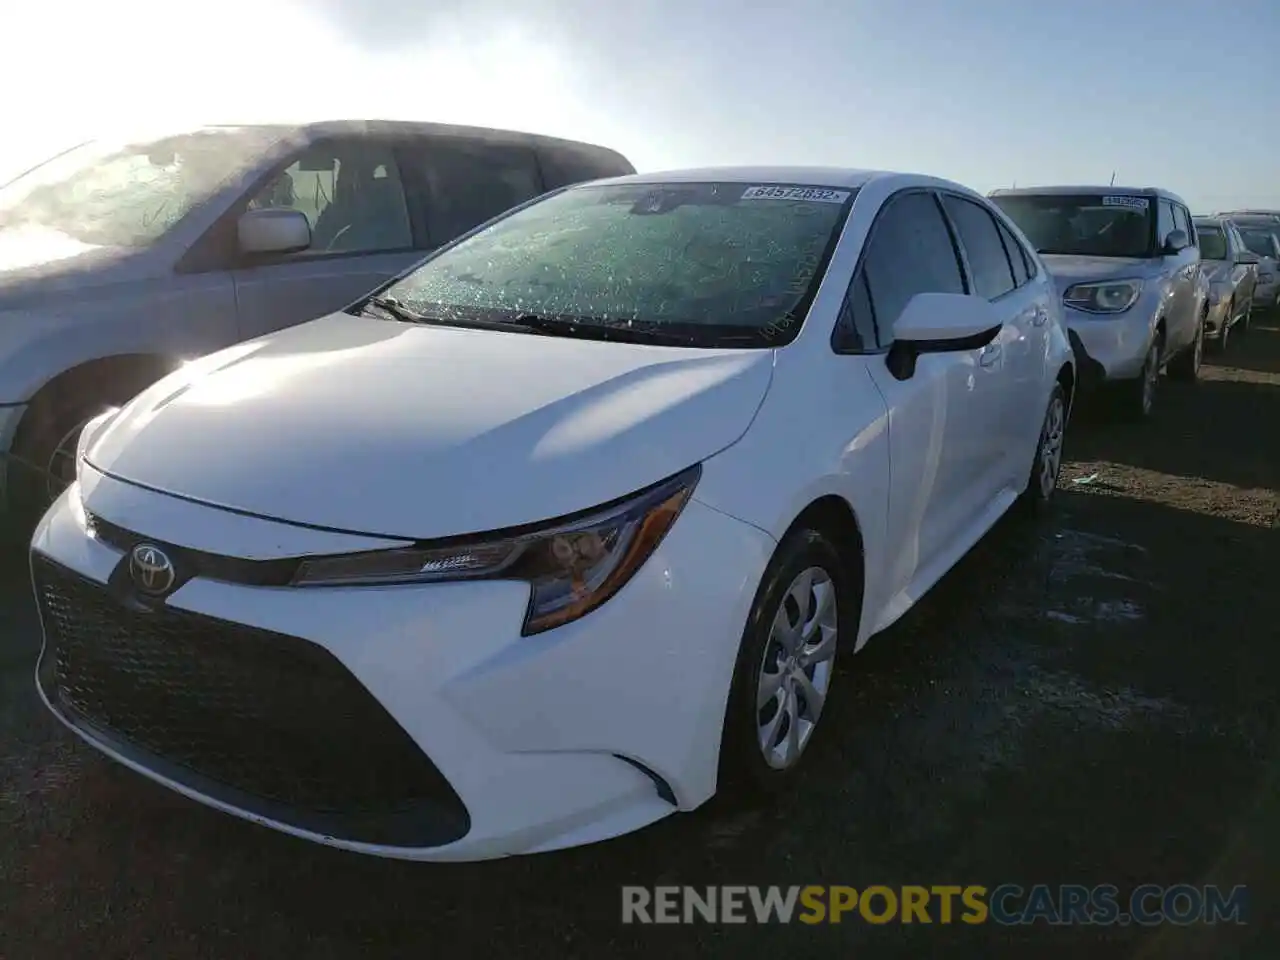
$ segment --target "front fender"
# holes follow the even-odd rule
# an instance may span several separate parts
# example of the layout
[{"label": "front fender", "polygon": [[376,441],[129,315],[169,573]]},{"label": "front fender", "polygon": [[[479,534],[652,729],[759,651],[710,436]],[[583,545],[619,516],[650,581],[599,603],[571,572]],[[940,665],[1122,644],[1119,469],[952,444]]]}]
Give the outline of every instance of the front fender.
[{"label": "front fender", "polygon": [[208,274],[94,290],[94,296],[66,300],[51,308],[0,310],[0,404],[27,403],[43,386],[57,376],[91,361],[123,355],[144,355],[188,359],[216,350],[239,339],[234,290],[230,278],[223,274]]}]

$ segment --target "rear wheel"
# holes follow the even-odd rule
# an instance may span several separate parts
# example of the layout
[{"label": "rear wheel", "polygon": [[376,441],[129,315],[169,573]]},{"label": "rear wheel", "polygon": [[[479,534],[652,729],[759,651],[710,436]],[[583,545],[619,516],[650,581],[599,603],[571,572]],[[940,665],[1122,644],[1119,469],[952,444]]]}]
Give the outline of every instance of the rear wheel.
[{"label": "rear wheel", "polygon": [[1197,382],[1203,358],[1204,346],[1204,330],[1205,316],[1201,316],[1192,346],[1186,349],[1168,365],[1168,370],[1171,378],[1185,382]]},{"label": "rear wheel", "polygon": [[1140,421],[1151,417],[1155,404],[1161,364],[1162,340],[1158,336],[1150,345],[1139,376],[1134,380],[1122,384],[1120,388],[1119,402],[1121,415],[1128,419]]},{"label": "rear wheel", "polygon": [[1055,384],[1048,403],[1028,483],[1022,497],[1023,503],[1033,512],[1040,512],[1050,503],[1057,488],[1062,461],[1067,417],[1067,410],[1065,393],[1061,384]]}]

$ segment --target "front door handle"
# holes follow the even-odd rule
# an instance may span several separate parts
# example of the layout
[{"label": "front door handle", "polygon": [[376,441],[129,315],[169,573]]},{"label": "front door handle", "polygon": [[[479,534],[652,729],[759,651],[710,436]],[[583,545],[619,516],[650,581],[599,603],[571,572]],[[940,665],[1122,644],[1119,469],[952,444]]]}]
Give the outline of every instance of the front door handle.
[{"label": "front door handle", "polygon": [[997,343],[992,343],[983,348],[979,355],[978,361],[980,366],[985,367],[989,367],[995,364],[999,360],[1002,351],[1001,346]]},{"label": "front door handle", "polygon": [[1039,327],[1044,325],[1048,320],[1048,312],[1042,307],[1036,307],[1031,318],[1033,325]]}]

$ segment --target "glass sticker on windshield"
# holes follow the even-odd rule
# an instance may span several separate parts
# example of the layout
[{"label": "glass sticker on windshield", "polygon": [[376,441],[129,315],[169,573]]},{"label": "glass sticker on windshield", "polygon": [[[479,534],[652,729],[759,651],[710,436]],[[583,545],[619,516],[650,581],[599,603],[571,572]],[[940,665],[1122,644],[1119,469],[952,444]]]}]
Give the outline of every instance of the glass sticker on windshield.
[{"label": "glass sticker on windshield", "polygon": [[1125,196],[1106,196],[1101,199],[1104,206],[1114,206],[1127,207],[1137,209],[1146,210],[1148,204],[1147,199],[1143,197]]},{"label": "glass sticker on windshield", "polygon": [[765,185],[756,185],[746,189],[740,199],[744,200],[765,199],[796,201],[813,201],[839,204],[845,202],[850,196],[850,191],[808,187],[789,187]]}]

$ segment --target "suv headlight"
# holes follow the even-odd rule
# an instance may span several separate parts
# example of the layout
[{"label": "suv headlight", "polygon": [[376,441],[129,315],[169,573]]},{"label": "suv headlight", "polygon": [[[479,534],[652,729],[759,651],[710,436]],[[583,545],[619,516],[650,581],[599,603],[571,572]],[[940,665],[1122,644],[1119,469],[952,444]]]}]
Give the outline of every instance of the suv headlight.
[{"label": "suv headlight", "polygon": [[1135,279],[1076,284],[1066,290],[1063,299],[1065,305],[1074,309],[1096,313],[1121,313],[1132,307],[1140,295],[1143,288],[1143,281]]},{"label": "suv headlight", "polygon": [[702,472],[699,464],[632,496],[577,516],[511,532],[414,547],[307,559],[301,563],[293,580],[294,586],[348,586],[472,580],[523,580],[531,586],[531,595],[521,635],[529,636],[583,617],[615,595],[657,548],[687,503]]}]

